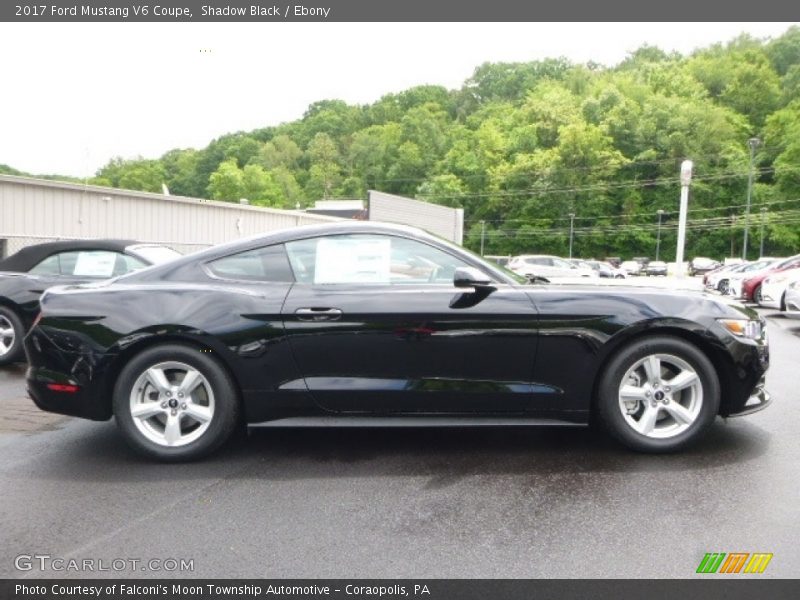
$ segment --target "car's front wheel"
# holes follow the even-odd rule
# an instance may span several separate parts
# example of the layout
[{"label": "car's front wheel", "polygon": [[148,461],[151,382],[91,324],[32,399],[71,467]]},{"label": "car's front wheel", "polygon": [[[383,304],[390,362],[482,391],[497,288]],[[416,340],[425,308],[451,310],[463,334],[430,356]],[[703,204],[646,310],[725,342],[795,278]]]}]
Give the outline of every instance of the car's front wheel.
[{"label": "car's front wheel", "polygon": [[209,354],[197,348],[175,344],[169,344],[146,349],[129,361],[120,374],[115,387],[113,401],[116,420],[127,441],[134,449],[147,456],[166,461],[192,460],[204,456],[216,449],[228,439],[235,428],[239,417],[239,402],[234,385],[224,368]]},{"label": "car's front wheel", "polygon": [[695,346],[681,339],[669,336],[658,336],[637,340],[621,350],[608,364],[598,388],[597,407],[601,421],[612,435],[627,446],[635,450],[654,453],[676,451],[696,441],[710,425],[718,412],[720,397],[719,381],[713,365],[706,355]]},{"label": "car's front wheel", "polygon": [[25,333],[24,326],[19,316],[12,310],[4,306],[0,306],[0,366],[10,364],[21,359],[24,353],[22,341]]},{"label": "car's front wheel", "polygon": [[753,293],[753,302],[758,304],[760,305],[763,299],[762,294],[762,286],[758,285],[755,289]]}]

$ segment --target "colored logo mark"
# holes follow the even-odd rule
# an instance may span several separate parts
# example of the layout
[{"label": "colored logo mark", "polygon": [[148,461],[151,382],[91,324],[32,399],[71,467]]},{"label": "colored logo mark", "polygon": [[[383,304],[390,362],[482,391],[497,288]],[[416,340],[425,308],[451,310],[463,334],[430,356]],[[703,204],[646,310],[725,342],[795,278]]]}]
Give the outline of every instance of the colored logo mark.
[{"label": "colored logo mark", "polygon": [[695,572],[707,574],[713,573],[724,574],[755,573],[763,573],[774,555],[771,553],[706,553]]}]

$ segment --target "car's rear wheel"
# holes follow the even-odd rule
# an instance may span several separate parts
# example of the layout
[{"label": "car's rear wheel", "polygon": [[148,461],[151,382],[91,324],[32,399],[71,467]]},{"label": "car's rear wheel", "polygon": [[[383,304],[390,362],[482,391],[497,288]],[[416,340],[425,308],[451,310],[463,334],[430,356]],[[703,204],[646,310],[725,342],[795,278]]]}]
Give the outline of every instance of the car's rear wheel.
[{"label": "car's rear wheel", "polygon": [[234,430],[239,417],[239,402],[234,385],[224,368],[208,354],[190,346],[170,344],[150,348],[135,356],[121,372],[115,387],[113,401],[116,420],[127,441],[134,449],[147,456],[166,461],[192,460],[208,454],[225,442]]},{"label": "car's rear wheel", "polygon": [[720,398],[719,380],[712,363],[697,347],[681,339],[668,336],[658,336],[637,340],[621,350],[608,364],[598,388],[597,408],[601,421],[613,436],[627,446],[635,450],[654,453],[676,451],[696,441],[713,421],[718,411]]},{"label": "car's rear wheel", "polygon": [[24,353],[22,341],[25,333],[23,324],[21,318],[11,309],[0,305],[0,366],[10,364],[21,359]]}]

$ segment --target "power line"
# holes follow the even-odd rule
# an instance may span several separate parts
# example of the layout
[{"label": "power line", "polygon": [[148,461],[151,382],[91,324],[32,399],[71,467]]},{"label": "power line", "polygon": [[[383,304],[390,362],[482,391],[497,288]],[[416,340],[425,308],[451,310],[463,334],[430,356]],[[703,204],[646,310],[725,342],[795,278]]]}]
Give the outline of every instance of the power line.
[{"label": "power line", "polygon": [[[503,223],[521,221],[528,223],[538,223],[549,224],[555,221],[569,221],[570,217],[559,217],[530,219],[523,217],[515,217],[504,219],[465,219],[464,223],[479,223],[483,221],[487,223]],[[654,210],[647,212],[579,216],[575,218],[581,221],[592,221],[604,219],[639,218],[647,217],[652,218],[657,214]],[[745,204],[738,204],[734,205],[727,205],[715,207],[705,207],[689,209],[689,213],[720,211],[728,211],[746,206]],[[790,203],[796,203],[800,202],[800,198],[788,200],[778,200],[758,203],[753,205],[754,209]],[[662,215],[675,215],[680,212],[677,210],[665,210]]]}]

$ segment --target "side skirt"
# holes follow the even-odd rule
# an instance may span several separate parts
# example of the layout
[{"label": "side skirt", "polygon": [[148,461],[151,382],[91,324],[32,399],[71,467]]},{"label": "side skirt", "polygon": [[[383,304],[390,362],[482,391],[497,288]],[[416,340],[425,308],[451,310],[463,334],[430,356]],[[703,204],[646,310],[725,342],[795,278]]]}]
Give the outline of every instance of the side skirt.
[{"label": "side skirt", "polygon": [[391,416],[375,417],[353,416],[306,416],[281,418],[257,423],[249,423],[248,427],[267,427],[278,428],[301,427],[470,427],[549,426],[586,427],[587,423],[579,423],[556,419],[524,417],[418,416]]}]

